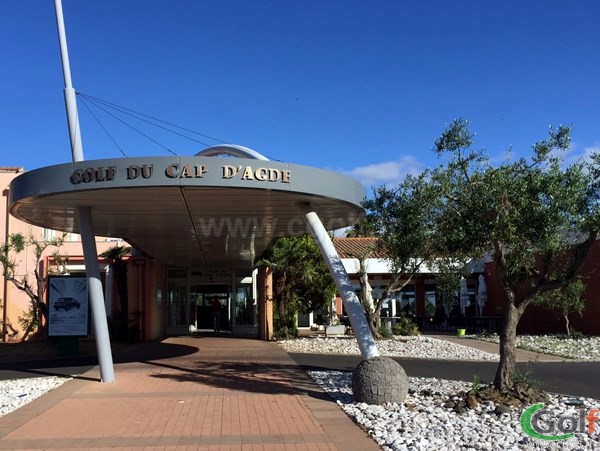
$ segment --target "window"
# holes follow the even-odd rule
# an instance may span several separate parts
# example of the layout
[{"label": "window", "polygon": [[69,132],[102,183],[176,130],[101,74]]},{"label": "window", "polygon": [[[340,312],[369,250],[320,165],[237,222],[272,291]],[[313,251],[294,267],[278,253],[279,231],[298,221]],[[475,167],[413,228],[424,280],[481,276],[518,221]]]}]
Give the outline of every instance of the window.
[{"label": "window", "polygon": [[426,316],[431,317],[435,316],[436,308],[436,293],[434,284],[425,284],[425,312]]},{"label": "window", "polygon": [[416,315],[416,299],[415,284],[409,284],[400,291],[396,292],[396,316],[412,316]]},{"label": "window", "polygon": [[45,241],[50,241],[54,239],[55,239],[56,233],[54,230],[44,228],[43,230],[42,239]]}]

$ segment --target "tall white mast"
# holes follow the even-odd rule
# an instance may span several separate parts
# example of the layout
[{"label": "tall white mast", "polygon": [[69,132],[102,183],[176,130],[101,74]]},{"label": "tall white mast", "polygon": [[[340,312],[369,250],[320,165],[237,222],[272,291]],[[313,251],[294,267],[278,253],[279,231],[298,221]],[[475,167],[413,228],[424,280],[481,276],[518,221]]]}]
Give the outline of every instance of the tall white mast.
[{"label": "tall white mast", "polygon": [[[89,207],[77,207],[88,285],[100,372],[102,382],[114,383],[114,369],[102,287],[91,211]],[[63,13],[61,0],[55,0],[55,8],[65,86],[64,93],[73,161],[78,162],[84,160],[76,100],[76,93],[72,84]]]},{"label": "tall white mast", "polygon": [[76,101],[76,92],[72,85],[71,75],[64,20],[61,0],[55,0],[56,19],[57,23],[61,56],[65,88],[64,93],[72,154],[72,158],[74,162],[83,161],[83,149],[80,131],[77,106]]}]

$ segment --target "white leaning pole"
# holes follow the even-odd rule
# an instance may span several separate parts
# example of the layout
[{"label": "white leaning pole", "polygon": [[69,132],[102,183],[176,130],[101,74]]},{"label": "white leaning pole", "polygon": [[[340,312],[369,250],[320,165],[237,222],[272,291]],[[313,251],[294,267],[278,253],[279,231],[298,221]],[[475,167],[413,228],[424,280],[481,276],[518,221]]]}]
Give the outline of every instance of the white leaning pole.
[{"label": "white leaning pole", "polygon": [[[100,370],[101,382],[108,383],[115,382],[114,370],[103,292],[101,283],[96,244],[93,228],[92,215],[89,207],[78,207],[78,216],[88,283],[88,288],[93,320],[94,330]],[[80,131],[76,100],[76,93],[72,85],[62,6],[61,0],[55,0],[55,8],[65,86],[64,92],[73,162],[84,161],[83,149]]]},{"label": "white leaning pole", "polygon": [[317,243],[325,260],[343,301],[344,307],[349,317],[350,323],[356,337],[361,354],[363,360],[371,359],[380,355],[377,349],[376,344],[367,321],[364,310],[355,292],[349,277],[328,233],[322,223],[316,212],[312,209],[310,205],[302,205],[305,221]]}]

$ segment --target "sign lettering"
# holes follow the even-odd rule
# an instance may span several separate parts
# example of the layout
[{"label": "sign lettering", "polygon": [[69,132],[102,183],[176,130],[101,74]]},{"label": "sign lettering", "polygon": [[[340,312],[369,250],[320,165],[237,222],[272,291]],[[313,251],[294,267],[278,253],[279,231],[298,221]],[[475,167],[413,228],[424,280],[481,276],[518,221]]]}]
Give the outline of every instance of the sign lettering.
[{"label": "sign lettering", "polygon": [[74,171],[71,176],[71,183],[74,184],[86,183],[95,182],[100,182],[114,180],[116,172],[116,166],[92,168],[80,169]]},{"label": "sign lettering", "polygon": [[[291,175],[291,170],[265,167],[242,166],[222,165],[222,180],[236,179],[249,181],[290,183]],[[72,184],[99,182],[106,182],[115,180],[118,171],[116,166],[79,169],[74,170],[70,178]],[[167,166],[164,171],[165,176],[172,179],[177,178],[191,179],[196,178],[203,178],[209,171],[209,167],[204,165],[194,165],[174,163]],[[122,168],[126,180],[143,179],[151,179],[154,174],[154,164],[132,165]]]},{"label": "sign lettering", "polygon": [[153,165],[140,165],[142,166],[134,165],[130,165],[127,169],[127,178],[128,180],[137,178],[141,175],[143,179],[148,179],[152,177],[153,171]]},{"label": "sign lettering", "polygon": [[179,164],[172,164],[167,167],[165,171],[165,175],[170,178],[202,178],[204,174],[208,172],[208,168],[202,165],[185,165],[181,168]]}]

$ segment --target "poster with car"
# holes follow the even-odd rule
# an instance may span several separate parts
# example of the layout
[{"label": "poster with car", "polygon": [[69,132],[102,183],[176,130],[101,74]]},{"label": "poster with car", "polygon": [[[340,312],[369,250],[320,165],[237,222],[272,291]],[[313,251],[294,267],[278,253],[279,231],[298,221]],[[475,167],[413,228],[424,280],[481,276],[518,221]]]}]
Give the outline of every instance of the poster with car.
[{"label": "poster with car", "polygon": [[51,276],[48,282],[48,336],[87,336],[89,328],[88,313],[89,312],[88,303],[87,281],[85,277]]}]

